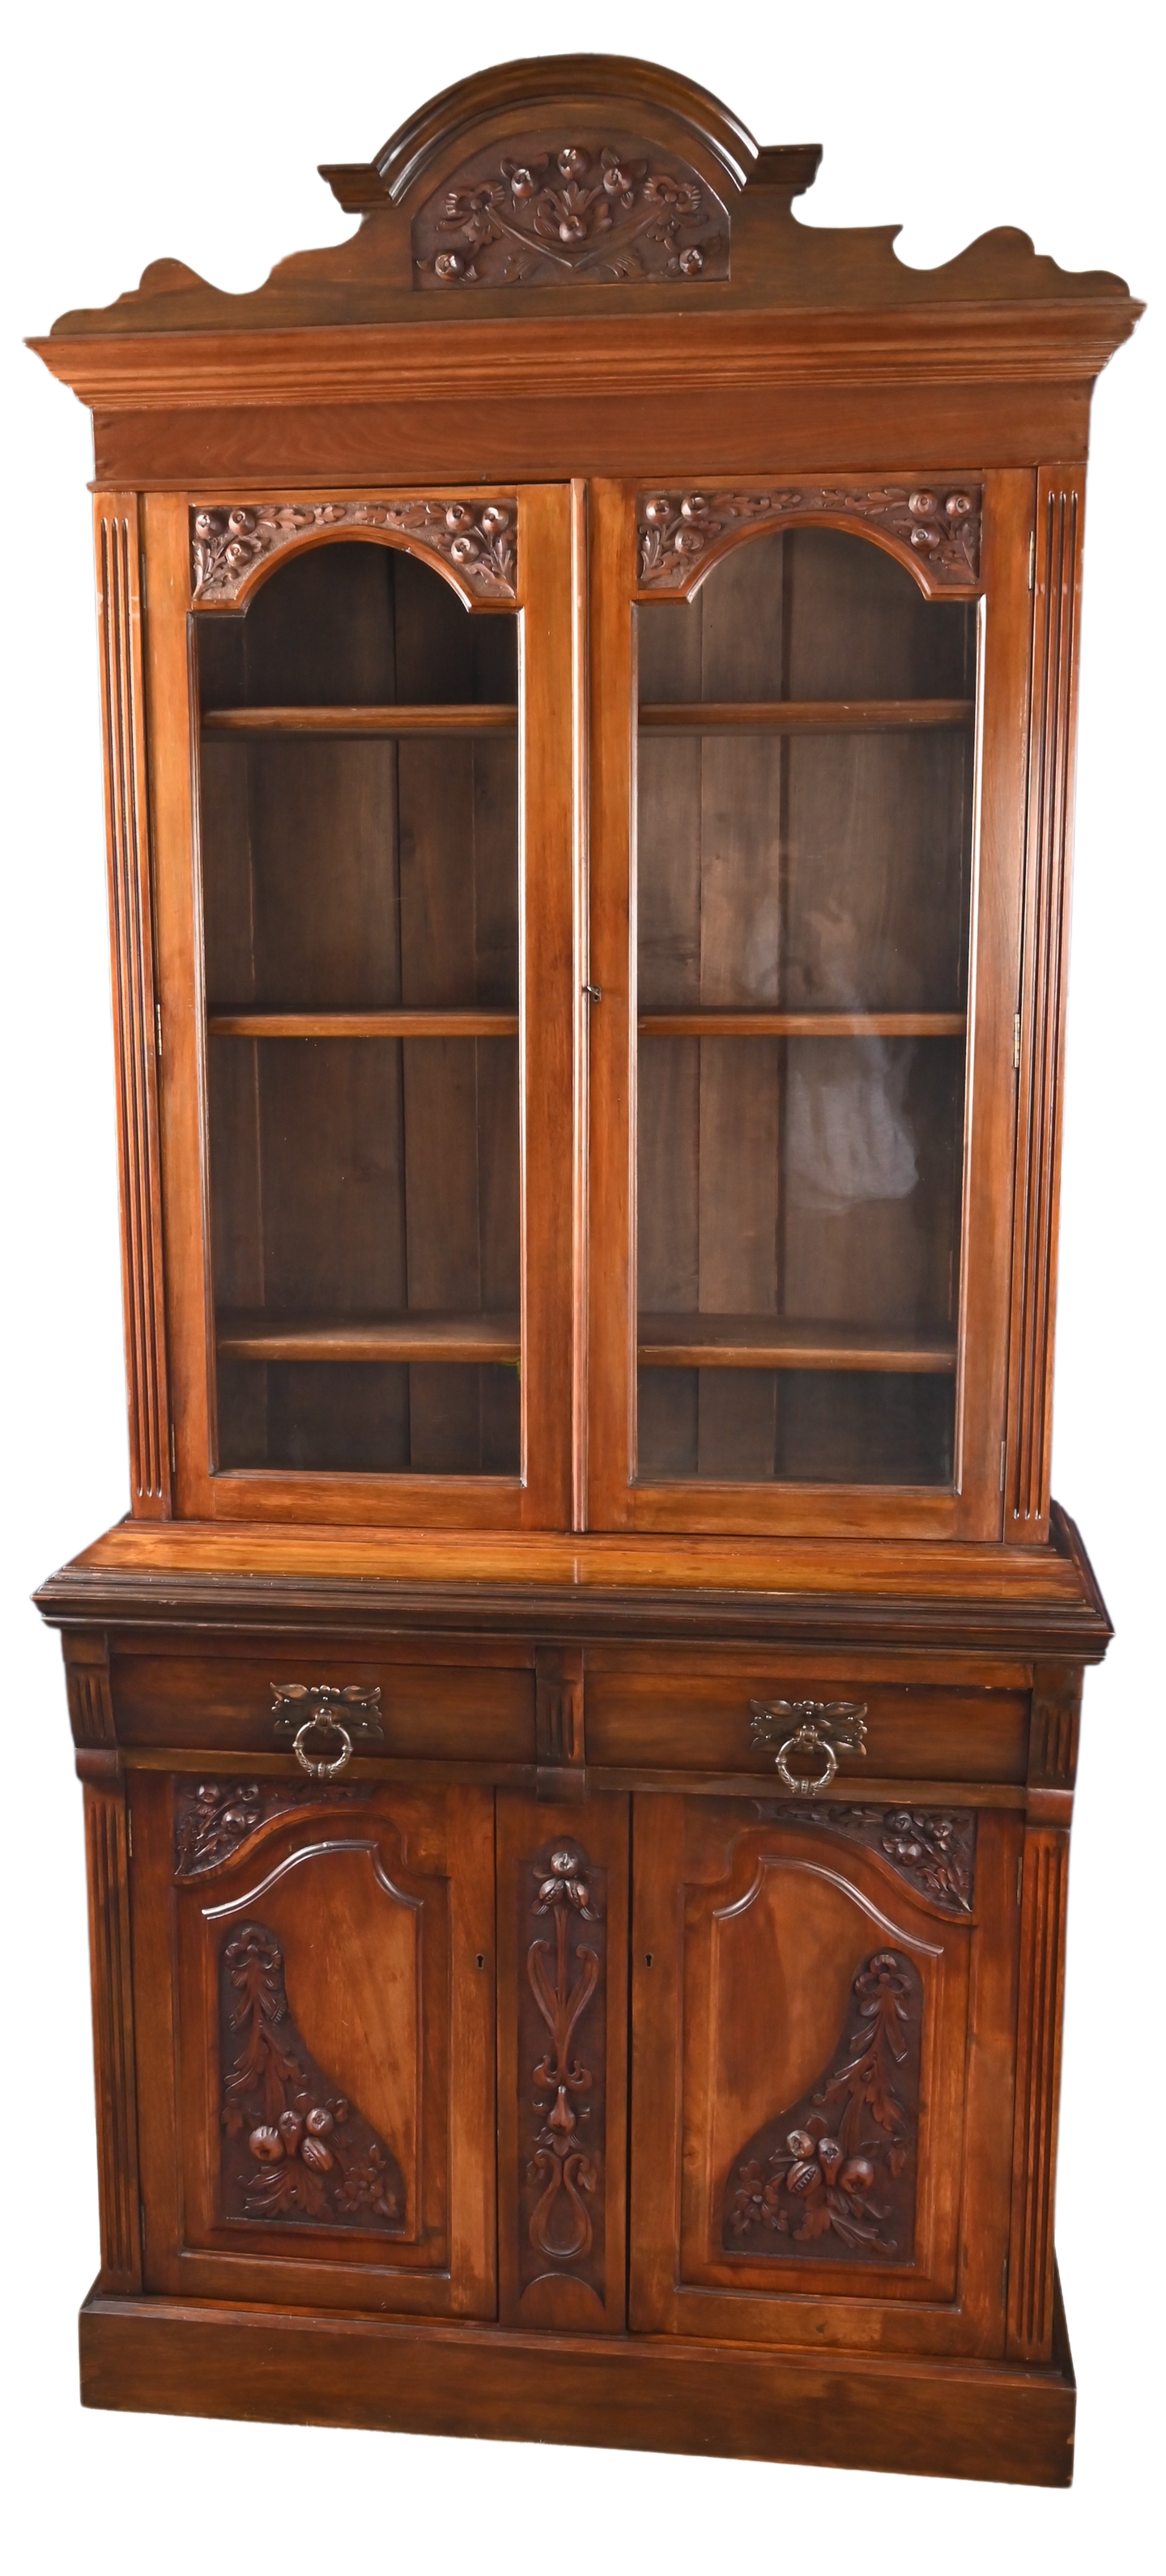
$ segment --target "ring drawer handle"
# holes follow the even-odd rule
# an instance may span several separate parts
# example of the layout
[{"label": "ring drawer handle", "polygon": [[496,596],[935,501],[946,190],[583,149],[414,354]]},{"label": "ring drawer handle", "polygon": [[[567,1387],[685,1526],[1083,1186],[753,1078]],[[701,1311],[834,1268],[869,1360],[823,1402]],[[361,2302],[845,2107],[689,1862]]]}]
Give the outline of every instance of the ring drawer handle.
[{"label": "ring drawer handle", "polygon": [[[792,1795],[809,1797],[822,1793],[832,1782],[839,1768],[838,1757],[842,1751],[866,1756],[866,1703],[779,1700],[771,1703],[750,1701],[750,1726],[752,1743],[756,1749],[770,1749],[780,1728],[791,1727],[775,1750],[775,1766],[779,1777]],[[823,1755],[824,1767],[819,1775],[808,1776],[791,1771],[786,1757],[794,1751]]]},{"label": "ring drawer handle", "polygon": [[[293,1737],[293,1750],[299,1765],[312,1778],[325,1781],[336,1778],[352,1757],[354,1733],[365,1741],[384,1741],[380,1687],[289,1684],[280,1685],[270,1684],[275,1715],[274,1733]],[[305,1750],[305,1741],[315,1733],[340,1742],[341,1750],[330,1758],[321,1753],[314,1756]]]}]

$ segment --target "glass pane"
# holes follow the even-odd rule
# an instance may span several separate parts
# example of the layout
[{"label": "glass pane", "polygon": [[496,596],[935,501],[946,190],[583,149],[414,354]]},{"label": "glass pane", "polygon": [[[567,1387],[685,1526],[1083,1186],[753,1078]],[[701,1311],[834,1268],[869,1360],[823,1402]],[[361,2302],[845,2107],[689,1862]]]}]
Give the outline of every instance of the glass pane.
[{"label": "glass pane", "polygon": [[657,601],[639,609],[638,922],[638,1275],[640,1360],[638,1474],[751,1481],[948,1484],[953,1472],[973,788],[975,607],[925,601],[909,574],[870,542],[831,531],[797,530],[745,543],[713,570],[691,604]]},{"label": "glass pane", "polygon": [[305,554],[271,577],[243,616],[197,620],[202,717],[201,824],[208,1031],[212,1251],[218,1362],[218,1466],[309,1470],[517,1475],[519,1468],[518,748],[516,631],[513,616],[469,616],[442,577],[395,549],[348,542]]}]

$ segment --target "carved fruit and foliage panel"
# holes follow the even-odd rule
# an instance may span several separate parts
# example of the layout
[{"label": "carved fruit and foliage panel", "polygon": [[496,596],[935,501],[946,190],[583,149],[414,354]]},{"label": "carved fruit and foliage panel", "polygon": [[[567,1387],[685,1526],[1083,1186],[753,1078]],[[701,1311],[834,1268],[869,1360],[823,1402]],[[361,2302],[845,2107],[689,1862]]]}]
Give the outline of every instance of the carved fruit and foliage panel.
[{"label": "carved fruit and foliage panel", "polygon": [[360,538],[366,531],[383,530],[401,536],[411,551],[449,565],[477,600],[511,602],[517,597],[517,503],[511,495],[487,500],[421,497],[381,502],[367,500],[318,504],[278,503],[199,505],[190,511],[192,603],[199,608],[234,606],[256,569],[277,553],[315,534]]},{"label": "carved fruit and foliage panel", "polygon": [[842,2034],[829,2064],[804,2097],[782,2110],[746,2143],[731,2165],[725,2196],[722,2241],[726,2254],[905,2263],[913,2256],[919,2112],[922,1986],[918,1971],[902,1951],[885,1949],[865,1958],[856,1973]]},{"label": "carved fruit and foliage panel", "polygon": [[519,2274],[524,2284],[552,2270],[589,2282],[602,2297],[606,2030],[606,1872],[592,1867],[580,1843],[558,1840],[525,1865],[521,1879],[520,1953],[524,1969],[519,1985],[519,2078],[522,2094]]},{"label": "carved fruit and foliage panel", "polygon": [[972,1910],[975,1880],[976,1816],[974,1811],[911,1810],[827,1803],[805,1806],[795,1801],[755,1800],[754,1811],[765,1822],[800,1825],[846,1837],[879,1854],[912,1890],[948,1912],[966,1914]]},{"label": "carved fruit and foliage panel", "polygon": [[638,505],[638,553],[640,590],[687,592],[697,574],[751,528],[775,529],[798,520],[866,525],[925,568],[929,585],[952,591],[973,591],[978,587],[983,486],[976,481],[920,480],[917,484],[795,485],[755,492],[656,492],[641,494]]},{"label": "carved fruit and foliage panel", "polygon": [[720,198],[686,161],[642,139],[614,130],[580,132],[523,134],[480,152],[453,173],[420,209],[412,228],[414,284],[422,289],[662,282],[684,284],[728,278],[730,223]]},{"label": "carved fruit and foliage panel", "polygon": [[224,1783],[212,1780],[176,1787],[174,1813],[174,1870],[177,1879],[187,1879],[214,1870],[240,1850],[253,1833],[273,1818],[306,1806],[327,1810],[370,1802],[377,1792],[371,1783],[324,1787],[310,1780],[267,1779]]},{"label": "carved fruit and foliage panel", "polygon": [[405,2224],[405,2188],[393,2148],[336,2088],[305,2047],[289,2007],[282,1949],[274,1933],[258,1920],[224,1931],[220,1948],[221,2208],[223,2217],[334,2228],[401,2231]]}]

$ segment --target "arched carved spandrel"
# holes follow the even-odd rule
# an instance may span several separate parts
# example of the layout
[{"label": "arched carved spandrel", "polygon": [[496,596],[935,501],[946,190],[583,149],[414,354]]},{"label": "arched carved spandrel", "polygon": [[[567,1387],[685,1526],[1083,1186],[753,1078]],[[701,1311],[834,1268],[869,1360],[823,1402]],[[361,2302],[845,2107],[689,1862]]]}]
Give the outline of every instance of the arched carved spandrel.
[{"label": "arched carved spandrel", "polygon": [[286,1990],[283,1953],[275,1934],[260,1921],[251,1920],[223,1932],[220,1950],[220,2011],[222,2163],[221,2186],[223,2216],[330,2228],[403,2230],[405,2222],[405,2187],[396,2155],[309,2054],[293,2019]]},{"label": "arched carved spandrel", "polygon": [[808,1805],[790,1799],[753,1801],[756,1814],[764,1821],[803,1827],[856,1842],[880,1857],[913,1891],[946,1912],[970,1914],[975,1896],[976,1811],[853,1806],[836,1803]]},{"label": "arched carved spandrel", "polygon": [[729,2254],[909,2262],[913,2253],[923,1991],[918,1969],[900,1950],[886,1950],[866,1959],[854,1977],[851,2000],[837,2047],[817,2084],[752,2137],[733,2160],[724,2197],[723,2246]]},{"label": "arched carved spandrel", "polygon": [[367,1803],[376,1795],[375,1783],[322,1786],[317,1781],[277,1780],[226,1782],[207,1780],[176,1789],[174,1817],[174,1874],[180,1880],[214,1872],[235,1856],[260,1829],[277,1817],[309,1808],[318,1812]]},{"label": "arched carved spandrel", "polygon": [[412,225],[413,285],[421,290],[725,280],[729,277],[730,216],[720,197],[687,161],[639,136],[607,127],[521,133],[483,148],[451,174],[421,207]]},{"label": "arched carved spandrel", "polygon": [[381,539],[429,561],[458,591],[469,607],[517,601],[517,503],[512,495],[484,499],[447,496],[309,504],[285,502],[199,504],[190,510],[192,604],[200,609],[240,607],[278,557],[324,539]]},{"label": "arched carved spandrel", "polygon": [[690,597],[716,561],[733,546],[760,530],[769,533],[798,523],[860,528],[905,564],[927,597],[974,595],[978,590],[983,487],[977,480],[923,479],[892,485],[793,485],[753,492],[657,491],[641,493],[637,509],[640,594]]}]

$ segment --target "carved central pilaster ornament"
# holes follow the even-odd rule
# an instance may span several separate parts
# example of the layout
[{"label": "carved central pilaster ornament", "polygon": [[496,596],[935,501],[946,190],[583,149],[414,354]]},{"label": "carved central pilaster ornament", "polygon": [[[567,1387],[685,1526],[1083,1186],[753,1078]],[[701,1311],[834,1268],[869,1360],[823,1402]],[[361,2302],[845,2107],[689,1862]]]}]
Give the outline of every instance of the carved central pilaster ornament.
[{"label": "carved central pilaster ornament", "polygon": [[[533,2198],[525,2230],[534,2261],[523,2255],[523,2272],[531,2279],[549,2263],[559,2268],[573,2267],[592,2278],[599,2208],[603,2107],[602,1999],[596,2010],[605,1962],[602,1902],[586,1857],[577,1847],[562,1845],[534,1865],[537,1887],[532,1912],[553,1926],[553,1943],[540,1935],[526,1949],[527,1980],[537,2019],[524,2009],[519,2039],[526,2053],[540,2019],[550,2040],[532,2070],[534,2126],[533,2151],[525,2178]],[[581,2026],[591,2016],[587,2055],[577,2046]],[[593,1927],[587,1940],[573,1938],[583,1924]]]},{"label": "carved central pilaster ornament", "polygon": [[689,164],[637,137],[595,134],[525,135],[489,148],[461,166],[426,202],[413,223],[414,284],[421,288],[521,287],[553,284],[723,280],[729,276],[729,216],[720,199]]},{"label": "carved central pilaster ornament", "polygon": [[405,538],[409,551],[438,558],[455,570],[472,594],[483,599],[514,601],[517,594],[517,502],[508,496],[488,501],[423,497],[397,501],[300,504],[289,502],[201,505],[190,511],[192,603],[199,608],[234,606],[258,567],[273,555],[317,533],[360,535],[380,528]]},{"label": "carved central pilaster ornament", "polygon": [[803,485],[756,492],[654,492],[641,495],[638,506],[640,588],[650,592],[688,590],[697,574],[752,528],[781,526],[798,520],[834,523],[863,522],[893,541],[895,550],[925,565],[929,583],[952,591],[973,592],[978,586],[983,485],[971,481],[922,483],[915,485]]},{"label": "carved central pilaster ornament", "polygon": [[220,2038],[222,2074],[222,2210],[225,2217],[336,2228],[401,2231],[405,2223],[405,2190],[400,2168],[390,2146],[334,2086],[307,2051],[289,2011],[281,1947],[272,1930],[254,1920],[224,1934],[220,1956]]},{"label": "carved central pilaster ornament", "polygon": [[913,2251],[923,1990],[918,1971],[902,1951],[874,1953],[857,1971],[842,2037],[818,2084],[750,2139],[732,2165],[726,2190],[722,2238],[725,2252],[761,2256],[909,2261]]}]

